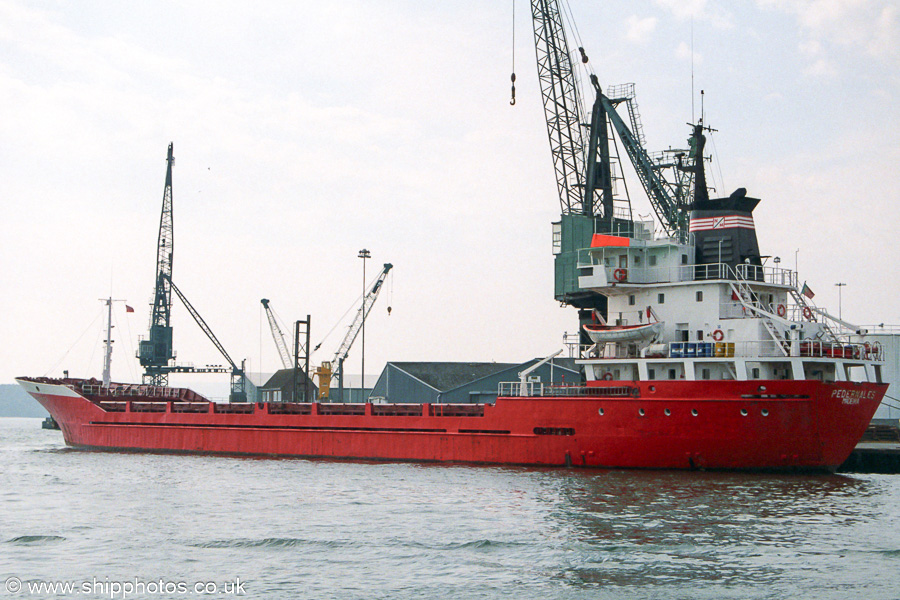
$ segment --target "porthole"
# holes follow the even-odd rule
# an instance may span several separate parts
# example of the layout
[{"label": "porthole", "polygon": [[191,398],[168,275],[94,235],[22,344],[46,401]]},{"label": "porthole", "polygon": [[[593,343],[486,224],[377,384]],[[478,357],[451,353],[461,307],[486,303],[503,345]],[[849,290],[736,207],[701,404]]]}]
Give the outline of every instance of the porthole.
[{"label": "porthole", "polygon": [[603,408],[599,408],[598,410],[598,414],[601,416],[605,415],[604,414],[604,410]]},{"label": "porthole", "polygon": [[745,409],[741,409],[740,413],[741,413],[742,416],[746,416],[748,415],[748,411]]},{"label": "porthole", "polygon": [[698,416],[698,411],[696,409],[692,409],[691,414],[694,416]]},{"label": "porthole", "polygon": [[645,414],[645,412],[643,408],[639,409],[639,414],[640,416],[644,416]]},{"label": "porthole", "polygon": [[649,389],[650,392],[655,392],[656,390],[655,386],[650,386]]},{"label": "porthole", "polygon": [[766,409],[762,409],[761,413],[764,417],[769,415],[769,411]]},{"label": "porthole", "polygon": [[670,416],[671,414],[671,410],[667,408],[664,410],[664,414],[667,416]]},{"label": "porthole", "polygon": [[765,387],[767,386],[759,386],[758,391],[761,392],[765,392],[767,388]]}]

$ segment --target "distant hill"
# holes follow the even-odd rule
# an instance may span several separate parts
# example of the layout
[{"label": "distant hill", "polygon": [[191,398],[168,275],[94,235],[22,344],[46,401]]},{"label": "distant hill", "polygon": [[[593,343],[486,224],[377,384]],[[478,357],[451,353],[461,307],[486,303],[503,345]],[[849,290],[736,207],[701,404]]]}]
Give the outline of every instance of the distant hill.
[{"label": "distant hill", "polygon": [[48,412],[35,400],[29,395],[17,384],[4,384],[0,386],[0,417],[38,417],[42,418],[48,416]]}]

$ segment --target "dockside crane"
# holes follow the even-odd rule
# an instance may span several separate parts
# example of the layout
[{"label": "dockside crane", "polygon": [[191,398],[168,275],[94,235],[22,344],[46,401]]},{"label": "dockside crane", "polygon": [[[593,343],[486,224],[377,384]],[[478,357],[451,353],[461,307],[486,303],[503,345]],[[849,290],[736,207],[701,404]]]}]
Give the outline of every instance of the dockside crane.
[{"label": "dockside crane", "polygon": [[283,332],[276,320],[273,312],[270,307],[268,299],[261,299],[261,303],[264,308],[266,314],[273,338],[277,347],[283,368],[288,369],[292,368],[294,363],[285,341]]},{"label": "dockside crane", "polygon": [[[169,373],[231,373],[231,402],[247,402],[247,383],[243,367],[238,367],[194,307],[174,284],[172,278],[174,234],[173,217],[172,168],[174,164],[173,143],[168,145],[166,176],[158,236],[156,270],[156,275],[148,338],[139,341],[137,357],[144,370],[142,383],[156,386],[167,386]],[[171,323],[172,295],[173,290],[197,323],[230,364],[231,369],[213,366],[198,368],[188,365],[178,365],[173,362],[176,356],[173,347],[173,330]]]},{"label": "dockside crane", "polygon": [[359,333],[364,319],[369,314],[383,287],[384,282],[393,265],[389,263],[385,263],[382,270],[365,296],[362,305],[358,310],[346,334],[331,361],[323,361],[320,366],[315,369],[319,380],[319,390],[318,399],[323,400],[330,399],[330,385],[333,378],[337,376],[340,382],[339,387],[343,391],[343,365],[355,340]]},{"label": "dockside crane", "polygon": [[172,299],[170,282],[172,273],[174,233],[173,226],[172,168],[174,164],[173,142],[168,147],[165,183],[158,238],[155,285],[148,339],[140,341],[138,355],[140,365],[145,369],[142,379],[144,384],[163,386],[168,385],[169,362],[175,358],[172,341],[172,328],[170,322]]}]

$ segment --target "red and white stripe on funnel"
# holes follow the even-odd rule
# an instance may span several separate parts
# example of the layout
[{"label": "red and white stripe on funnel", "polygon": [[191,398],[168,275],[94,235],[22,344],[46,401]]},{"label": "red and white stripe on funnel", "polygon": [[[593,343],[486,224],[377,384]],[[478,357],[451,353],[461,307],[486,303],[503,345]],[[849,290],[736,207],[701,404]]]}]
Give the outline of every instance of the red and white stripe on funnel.
[{"label": "red and white stripe on funnel", "polygon": [[720,216],[708,217],[691,219],[689,227],[689,232],[723,229],[741,228],[755,230],[754,222],[752,216],[738,215],[722,215]]}]

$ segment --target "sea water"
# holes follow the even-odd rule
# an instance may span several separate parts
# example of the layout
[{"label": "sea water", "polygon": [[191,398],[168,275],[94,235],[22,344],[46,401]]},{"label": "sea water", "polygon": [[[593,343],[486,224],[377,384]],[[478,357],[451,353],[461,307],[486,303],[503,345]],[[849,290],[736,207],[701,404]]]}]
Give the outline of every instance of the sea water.
[{"label": "sea water", "polygon": [[245,458],[163,454],[82,451],[66,448],[60,432],[40,429],[40,419],[0,419],[0,595],[12,597],[143,598],[215,597],[340,599],[487,598],[836,598],[900,599],[900,475],[791,475],[566,469]]}]

